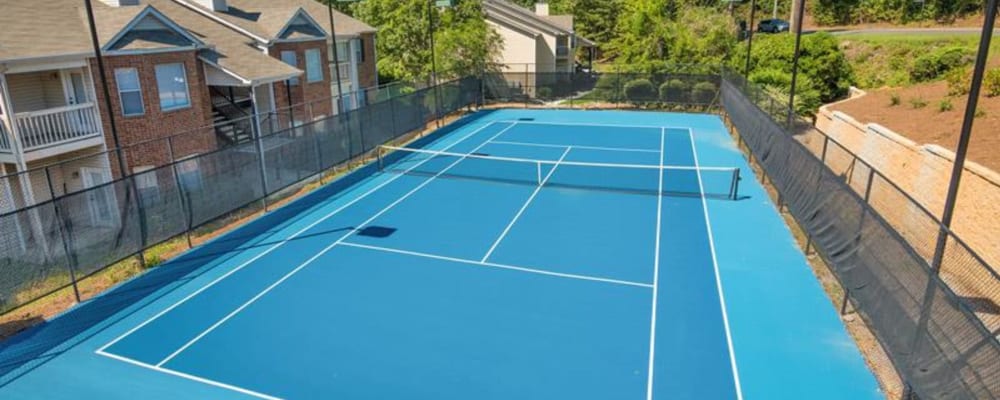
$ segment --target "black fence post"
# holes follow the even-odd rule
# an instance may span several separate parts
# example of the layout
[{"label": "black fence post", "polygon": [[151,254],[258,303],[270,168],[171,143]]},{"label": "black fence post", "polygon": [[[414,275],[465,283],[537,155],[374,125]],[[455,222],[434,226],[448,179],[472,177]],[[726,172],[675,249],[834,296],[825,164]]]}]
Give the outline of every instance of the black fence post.
[{"label": "black fence post", "polygon": [[193,211],[189,196],[186,192],[180,178],[176,162],[171,167],[175,180],[175,185],[177,186],[178,200],[180,201],[185,217],[186,222],[185,233],[186,238],[189,248],[193,248],[191,236],[192,223],[193,219]]},{"label": "black fence post", "polygon": [[53,205],[61,242],[66,258],[68,270],[70,275],[71,283],[77,303],[82,302],[75,271],[76,267],[76,261],[72,251],[72,248],[67,237],[69,234],[64,226],[64,221],[60,205],[61,201],[57,199],[53,190],[53,186],[50,172],[47,166],[45,170],[46,179],[48,183],[49,190],[52,195],[53,201]]}]

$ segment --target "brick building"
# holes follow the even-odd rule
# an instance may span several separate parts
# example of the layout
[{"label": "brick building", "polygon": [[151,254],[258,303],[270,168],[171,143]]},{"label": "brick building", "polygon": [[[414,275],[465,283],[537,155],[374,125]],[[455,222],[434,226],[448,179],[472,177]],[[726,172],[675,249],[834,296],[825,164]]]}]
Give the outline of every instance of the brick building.
[{"label": "brick building", "polygon": [[[376,86],[374,29],[334,10],[338,56],[335,64],[327,6],[313,0],[93,0],[95,24],[106,75],[100,75],[82,0],[3,1],[0,21],[0,215],[67,194],[103,184],[123,175],[114,149],[121,146],[127,175],[145,171],[179,160],[290,127],[290,125],[328,116],[364,102],[358,95],[336,100],[338,71],[345,94]],[[98,204],[92,207],[93,219],[113,218],[103,211],[114,207]],[[216,173],[191,167],[184,182],[198,182],[198,174]],[[111,99],[109,110],[101,83],[106,81]],[[94,201],[113,202],[114,196],[103,199],[96,195]],[[0,227],[3,232],[21,231]]]}]

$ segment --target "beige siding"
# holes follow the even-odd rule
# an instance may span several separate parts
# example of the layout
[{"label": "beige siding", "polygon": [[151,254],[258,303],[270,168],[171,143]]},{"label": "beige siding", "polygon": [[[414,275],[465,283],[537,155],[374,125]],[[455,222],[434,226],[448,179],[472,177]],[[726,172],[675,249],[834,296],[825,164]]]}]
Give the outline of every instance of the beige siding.
[{"label": "beige siding", "polygon": [[555,36],[543,35],[537,39],[536,54],[536,68],[538,72],[555,72],[555,68],[556,40]]},{"label": "beige siding", "polygon": [[12,74],[7,76],[13,106],[15,113],[34,111],[64,106],[66,105],[65,97],[62,87],[62,83],[58,71],[47,71],[19,74]]},{"label": "beige siding", "polygon": [[[78,191],[83,189],[83,182],[80,173],[82,167],[110,170],[107,155],[103,153],[86,157],[86,155],[102,152],[104,146],[99,146],[66,153],[27,164],[29,169],[33,169],[48,165],[53,165],[49,169],[49,173],[52,178],[53,188],[57,196],[70,192]],[[31,182],[36,202],[42,202],[51,198],[45,176],[44,170],[31,173]]]},{"label": "beige siding", "polygon": [[506,71],[511,72],[525,72],[527,67],[527,72],[532,72],[536,63],[537,51],[535,38],[491,21],[487,21],[503,39],[503,48],[499,58],[499,62],[506,65]]}]

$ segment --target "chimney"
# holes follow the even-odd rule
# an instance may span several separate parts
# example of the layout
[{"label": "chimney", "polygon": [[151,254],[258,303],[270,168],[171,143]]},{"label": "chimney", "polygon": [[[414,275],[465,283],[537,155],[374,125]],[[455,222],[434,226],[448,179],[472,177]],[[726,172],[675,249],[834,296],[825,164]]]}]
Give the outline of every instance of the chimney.
[{"label": "chimney", "polygon": [[535,10],[537,15],[542,16],[548,16],[549,14],[549,7],[548,3],[544,2],[538,2],[535,6]]},{"label": "chimney", "polygon": [[228,11],[228,6],[226,0],[194,0],[197,4],[213,11]]}]

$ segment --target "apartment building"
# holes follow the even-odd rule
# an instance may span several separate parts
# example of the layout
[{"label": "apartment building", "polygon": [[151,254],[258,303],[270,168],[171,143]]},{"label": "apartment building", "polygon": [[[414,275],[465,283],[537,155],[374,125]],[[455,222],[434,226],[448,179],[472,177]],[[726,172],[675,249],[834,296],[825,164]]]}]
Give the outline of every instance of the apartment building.
[{"label": "apartment building", "polygon": [[591,41],[576,34],[574,27],[574,17],[570,15],[550,15],[548,3],[537,2],[534,12],[506,0],[483,0],[488,22],[503,38],[504,44],[499,60],[505,72],[549,73],[554,72],[569,73],[575,70],[575,61],[578,50],[582,48],[593,49],[595,44]]},{"label": "apartment building", "polygon": [[[375,28],[334,11],[338,63],[334,63],[327,6],[312,0],[93,0],[95,19],[110,95],[111,110],[107,108],[82,0],[0,0],[0,133],[0,214],[43,202],[53,197],[100,185],[122,175],[115,155],[106,151],[117,147],[111,131],[112,114],[124,156],[125,173],[139,172],[177,160],[288,127],[290,123],[325,117],[364,102],[357,95],[335,102],[338,82],[346,94],[377,85],[375,62]],[[100,203],[114,200],[95,199],[94,218],[102,214]],[[196,183],[198,170],[181,171]]]}]

